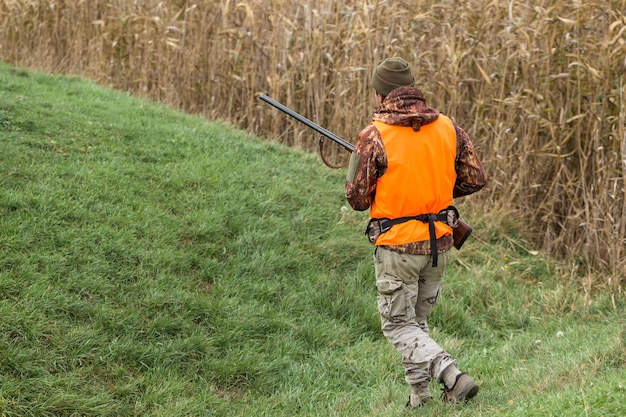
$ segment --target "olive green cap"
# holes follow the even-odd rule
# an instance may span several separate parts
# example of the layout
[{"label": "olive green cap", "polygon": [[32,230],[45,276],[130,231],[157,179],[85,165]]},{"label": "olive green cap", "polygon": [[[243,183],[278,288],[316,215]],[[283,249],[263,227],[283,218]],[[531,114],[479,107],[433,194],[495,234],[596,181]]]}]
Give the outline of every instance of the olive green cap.
[{"label": "olive green cap", "polygon": [[405,86],[409,86],[413,87],[415,83],[415,78],[407,62],[403,59],[399,57],[395,57],[386,59],[380,64],[375,69],[372,80],[372,86],[379,95],[386,96],[393,90],[399,87]]}]

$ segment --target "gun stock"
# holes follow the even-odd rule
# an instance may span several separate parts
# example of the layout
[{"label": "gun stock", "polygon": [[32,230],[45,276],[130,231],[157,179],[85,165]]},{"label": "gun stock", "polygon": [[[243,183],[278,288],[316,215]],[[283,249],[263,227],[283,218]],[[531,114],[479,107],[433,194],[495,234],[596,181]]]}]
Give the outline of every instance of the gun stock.
[{"label": "gun stock", "polygon": [[469,237],[473,230],[471,226],[460,219],[457,219],[458,224],[456,228],[453,228],[453,233],[454,247],[459,251],[468,237]]}]

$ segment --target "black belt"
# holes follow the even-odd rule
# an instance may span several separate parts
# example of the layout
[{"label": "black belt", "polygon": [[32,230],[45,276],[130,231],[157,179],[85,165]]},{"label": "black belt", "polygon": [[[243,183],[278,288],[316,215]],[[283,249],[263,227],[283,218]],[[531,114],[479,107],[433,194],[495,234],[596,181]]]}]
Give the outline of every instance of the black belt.
[{"label": "black belt", "polygon": [[448,224],[448,210],[452,210],[456,212],[456,216],[458,219],[458,212],[454,206],[450,206],[436,214],[422,214],[414,216],[408,216],[392,219],[385,218],[375,219],[370,219],[365,232],[373,244],[377,237],[391,229],[392,226],[412,220],[417,220],[428,224],[430,241],[430,248],[433,259],[432,266],[436,268],[438,259],[437,241],[434,222],[437,221]]}]

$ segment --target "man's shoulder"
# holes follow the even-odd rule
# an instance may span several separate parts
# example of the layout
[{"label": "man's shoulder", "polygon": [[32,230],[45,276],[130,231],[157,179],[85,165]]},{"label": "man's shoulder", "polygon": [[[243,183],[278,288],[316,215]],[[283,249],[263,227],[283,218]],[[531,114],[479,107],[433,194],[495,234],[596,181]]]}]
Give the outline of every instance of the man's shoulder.
[{"label": "man's shoulder", "polygon": [[378,129],[376,127],[374,123],[375,122],[370,122],[368,125],[363,128],[359,134],[359,139],[371,139],[379,135]]},{"label": "man's shoulder", "polygon": [[455,128],[456,124],[454,123],[450,117],[442,113],[439,113],[439,116],[436,121],[439,121],[440,123],[444,123],[453,128]]},{"label": "man's shoulder", "polygon": [[357,145],[361,147],[370,147],[377,146],[381,144],[381,137],[380,132],[376,126],[374,122],[370,122],[366,127],[362,129],[359,135],[359,142]]}]

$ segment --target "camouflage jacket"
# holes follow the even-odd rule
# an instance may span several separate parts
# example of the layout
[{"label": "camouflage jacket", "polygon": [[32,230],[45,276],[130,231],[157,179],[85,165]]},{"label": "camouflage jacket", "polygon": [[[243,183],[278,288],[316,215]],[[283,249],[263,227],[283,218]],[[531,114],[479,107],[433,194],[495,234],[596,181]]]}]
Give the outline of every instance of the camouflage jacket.
[{"label": "camouflage jacket", "polygon": [[[363,211],[370,208],[376,194],[377,179],[385,174],[388,164],[386,152],[380,134],[371,122],[361,132],[350,161],[346,183],[346,199],[354,210]],[[411,87],[401,87],[391,92],[373,114],[372,121],[379,121],[390,125],[410,126],[417,130],[421,126],[432,122],[439,117],[439,111],[428,106],[422,93],[419,89]],[[457,141],[455,167],[457,177],[453,192],[454,197],[469,195],[483,188],[486,183],[486,173],[466,132],[454,123]],[[388,248],[402,253],[421,254],[430,254],[429,241],[420,241]],[[437,240],[438,253],[449,250],[453,243],[452,236],[445,236]]]}]

